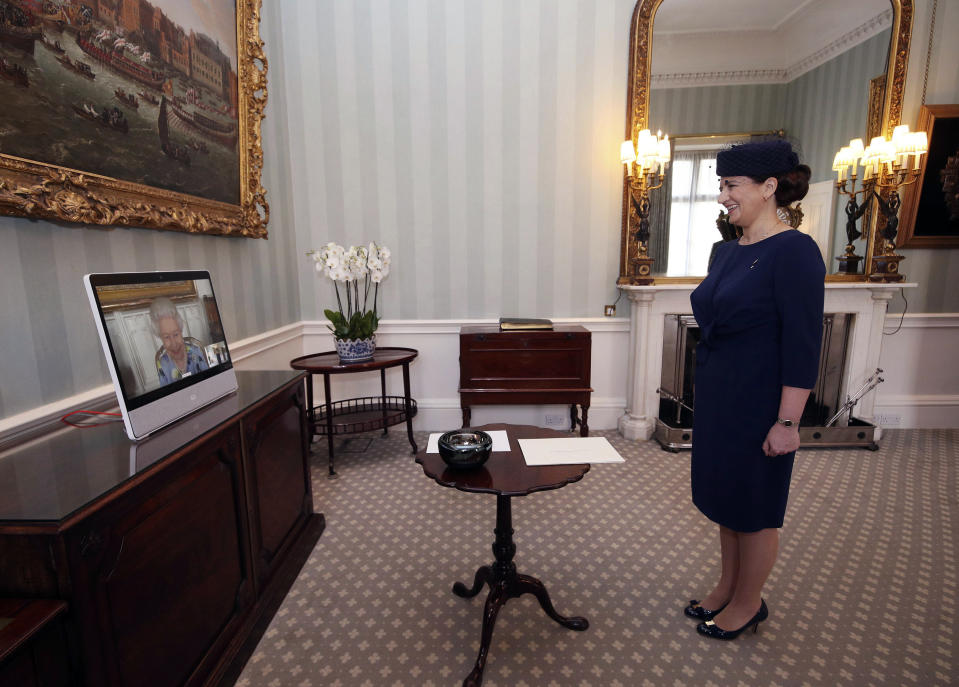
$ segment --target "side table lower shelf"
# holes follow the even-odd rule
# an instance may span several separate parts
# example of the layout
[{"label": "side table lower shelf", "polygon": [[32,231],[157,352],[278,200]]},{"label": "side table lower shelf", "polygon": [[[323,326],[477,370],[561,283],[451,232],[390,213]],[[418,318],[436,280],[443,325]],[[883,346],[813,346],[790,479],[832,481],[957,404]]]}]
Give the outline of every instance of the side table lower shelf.
[{"label": "side table lower shelf", "polygon": [[[409,399],[409,415],[406,408],[407,399],[400,396],[389,396],[385,397],[375,396],[348,399],[332,403],[332,435],[352,434],[384,429],[399,424],[415,417],[417,413],[417,402],[413,399]],[[314,408],[313,430],[315,435],[328,435],[327,407],[324,403]]]},{"label": "side table lower shelf", "polygon": [[[301,369],[310,373],[307,377],[307,391],[310,425],[312,436],[326,436],[329,454],[329,479],[335,478],[333,436],[351,434],[381,429],[386,433],[387,427],[405,422],[413,454],[418,450],[413,436],[412,419],[417,413],[417,402],[411,397],[409,365],[419,354],[415,349],[399,347],[382,347],[375,350],[370,360],[356,363],[342,363],[335,351],[307,355],[291,360],[291,366],[295,369]],[[332,401],[330,377],[334,375],[348,375],[379,370],[381,392],[378,396],[357,397],[339,401]],[[386,369],[402,366],[403,386],[403,396],[387,396]],[[323,375],[324,403],[314,404],[313,375]]]}]

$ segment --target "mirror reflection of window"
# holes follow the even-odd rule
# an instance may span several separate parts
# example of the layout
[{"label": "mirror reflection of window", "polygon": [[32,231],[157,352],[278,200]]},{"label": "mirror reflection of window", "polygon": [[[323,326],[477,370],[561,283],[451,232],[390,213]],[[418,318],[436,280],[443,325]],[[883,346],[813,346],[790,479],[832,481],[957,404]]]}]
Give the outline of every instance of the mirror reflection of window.
[{"label": "mirror reflection of window", "polygon": [[721,238],[716,228],[715,220],[718,213],[718,178],[715,171],[716,161],[716,148],[705,150],[678,150],[673,154],[672,173],[667,276],[706,275],[711,246]]}]

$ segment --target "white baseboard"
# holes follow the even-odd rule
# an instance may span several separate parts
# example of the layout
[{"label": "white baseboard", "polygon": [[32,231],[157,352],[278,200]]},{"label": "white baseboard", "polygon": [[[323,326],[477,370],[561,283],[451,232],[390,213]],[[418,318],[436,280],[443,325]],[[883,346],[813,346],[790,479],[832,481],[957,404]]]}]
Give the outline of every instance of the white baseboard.
[{"label": "white baseboard", "polygon": [[875,407],[874,423],[888,429],[909,428],[930,429],[959,427],[959,395],[951,394],[947,395],[888,395],[880,396]]},{"label": "white baseboard", "polygon": [[[876,419],[887,419],[886,428],[928,428],[959,427],[959,370],[953,363],[955,350],[959,350],[959,313],[907,313],[897,334],[883,337],[882,365],[887,382],[877,388]],[[420,408],[413,424],[416,430],[437,431],[461,425],[458,393],[458,334],[462,325],[495,324],[495,319],[463,320],[382,320],[377,333],[378,345],[415,347],[421,354],[411,366],[412,392]],[[593,331],[592,402],[589,414],[589,428],[599,430],[614,429],[625,411],[629,318],[554,318],[555,323],[579,324]],[[287,369],[292,357],[333,349],[332,338],[324,321],[300,321],[238,341],[229,346],[237,370]],[[50,430],[63,415],[78,409],[104,409],[116,406],[113,385],[104,385],[0,420],[0,449]],[[473,408],[472,424],[507,421],[546,427],[545,416],[565,413],[562,406],[480,406]],[[363,375],[370,379],[333,379],[333,399],[349,396],[379,394],[379,376]],[[892,332],[900,325],[900,314],[886,316],[886,332]],[[389,370],[390,393],[398,393],[398,370]]]}]

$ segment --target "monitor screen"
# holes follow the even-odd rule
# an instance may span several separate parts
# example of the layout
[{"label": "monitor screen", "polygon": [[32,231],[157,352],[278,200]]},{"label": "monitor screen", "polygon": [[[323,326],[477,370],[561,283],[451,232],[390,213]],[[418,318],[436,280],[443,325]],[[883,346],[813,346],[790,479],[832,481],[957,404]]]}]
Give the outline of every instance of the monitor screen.
[{"label": "monitor screen", "polygon": [[168,272],[89,274],[84,280],[129,437],[138,439],[236,389],[235,374],[210,276],[207,271],[176,271]]}]

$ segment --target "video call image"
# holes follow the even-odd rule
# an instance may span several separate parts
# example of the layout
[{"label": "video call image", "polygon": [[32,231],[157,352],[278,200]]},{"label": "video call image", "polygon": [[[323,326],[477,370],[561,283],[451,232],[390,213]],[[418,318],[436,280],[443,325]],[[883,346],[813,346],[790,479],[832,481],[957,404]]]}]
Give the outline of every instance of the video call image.
[{"label": "video call image", "polygon": [[133,398],[228,362],[229,355],[210,280],[204,279],[179,281],[102,286],[96,287],[106,330],[113,348],[117,370],[127,398]]}]

